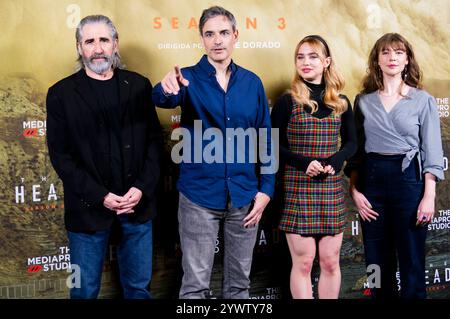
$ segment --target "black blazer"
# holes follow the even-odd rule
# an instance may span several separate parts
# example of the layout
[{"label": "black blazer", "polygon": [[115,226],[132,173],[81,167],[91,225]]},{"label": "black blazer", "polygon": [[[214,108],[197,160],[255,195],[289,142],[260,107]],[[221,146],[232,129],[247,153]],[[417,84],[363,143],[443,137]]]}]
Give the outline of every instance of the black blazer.
[{"label": "black blazer", "polygon": [[[110,167],[109,133],[96,98],[89,84],[85,70],[80,71],[58,82],[49,88],[47,96],[47,142],[50,159],[64,186],[65,221],[66,230],[77,232],[89,232],[109,229],[117,215],[103,206],[103,199],[109,192],[112,176]],[[136,73],[117,69],[115,72],[118,77],[122,127],[121,131],[124,177],[124,183],[127,190],[133,186],[141,190],[144,194],[130,217],[138,222],[145,222],[156,215],[156,203],[155,192],[160,173],[160,161],[162,149],[162,136],[160,124],[152,100],[152,87],[148,79]]]}]

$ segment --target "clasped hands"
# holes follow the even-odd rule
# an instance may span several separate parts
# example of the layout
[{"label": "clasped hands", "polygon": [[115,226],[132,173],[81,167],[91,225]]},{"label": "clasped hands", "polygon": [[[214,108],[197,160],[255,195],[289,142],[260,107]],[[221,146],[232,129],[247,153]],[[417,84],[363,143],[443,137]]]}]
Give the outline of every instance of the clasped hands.
[{"label": "clasped hands", "polygon": [[115,211],[117,215],[124,214],[132,213],[134,212],[133,208],[138,204],[142,196],[142,191],[135,187],[131,187],[127,193],[123,196],[119,196],[111,192],[107,194],[104,198],[103,205],[110,210]]},{"label": "clasped hands", "polygon": [[313,160],[309,164],[305,173],[310,177],[314,177],[320,174],[328,174],[332,175],[336,174],[334,169],[331,165],[324,163],[323,164],[317,160]]}]

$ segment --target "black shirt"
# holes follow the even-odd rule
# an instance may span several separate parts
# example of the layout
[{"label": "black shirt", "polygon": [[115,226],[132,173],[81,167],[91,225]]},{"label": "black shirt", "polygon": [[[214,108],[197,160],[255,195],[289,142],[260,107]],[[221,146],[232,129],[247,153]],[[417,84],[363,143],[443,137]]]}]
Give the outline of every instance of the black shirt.
[{"label": "black shirt", "polygon": [[123,178],[123,169],[121,145],[121,127],[122,129],[121,119],[119,91],[117,80],[117,76],[114,75],[110,80],[98,80],[88,77],[90,85],[95,93],[99,107],[102,111],[102,116],[109,132],[110,152],[110,166],[112,179],[111,184],[111,192],[121,196],[124,191]]},{"label": "black shirt", "polygon": [[[351,104],[346,96],[342,95],[340,97],[346,100],[348,104],[347,110],[341,114],[341,126],[340,130],[341,142],[341,146],[340,150],[330,157],[326,159],[306,157],[300,154],[296,154],[290,151],[287,136],[287,128],[293,111],[294,103],[291,94],[283,94],[276,102],[271,113],[272,127],[279,128],[280,146],[281,161],[305,172],[311,161],[316,160],[326,160],[334,169],[338,173],[341,169],[344,161],[354,154],[357,145],[355,125]],[[331,115],[332,111],[328,106],[324,104],[323,99],[325,84],[314,84],[304,81],[310,90],[310,98],[318,103],[318,110],[311,115],[320,119]],[[305,107],[306,112],[311,113],[310,107]]]}]

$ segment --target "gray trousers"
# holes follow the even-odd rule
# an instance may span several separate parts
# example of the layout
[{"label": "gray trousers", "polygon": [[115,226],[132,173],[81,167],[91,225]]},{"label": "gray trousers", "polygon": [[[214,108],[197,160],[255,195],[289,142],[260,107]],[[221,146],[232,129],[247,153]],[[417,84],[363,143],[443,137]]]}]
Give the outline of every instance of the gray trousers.
[{"label": "gray trousers", "polygon": [[181,241],[183,274],[182,283],[179,294],[179,299],[204,299],[210,295],[210,282],[214,259],[214,252],[220,224],[223,219],[224,227],[223,296],[224,299],[249,299],[250,282],[249,277],[258,227],[252,227],[244,228],[244,217],[249,213],[251,206],[250,204],[240,208],[229,207],[224,211],[205,208],[195,204],[180,193],[178,214],[180,241]]}]

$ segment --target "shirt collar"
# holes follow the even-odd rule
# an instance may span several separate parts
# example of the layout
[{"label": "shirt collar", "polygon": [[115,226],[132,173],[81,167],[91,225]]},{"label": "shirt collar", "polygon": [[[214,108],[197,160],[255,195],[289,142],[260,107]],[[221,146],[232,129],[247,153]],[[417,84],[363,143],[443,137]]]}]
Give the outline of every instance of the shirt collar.
[{"label": "shirt collar", "polygon": [[[206,72],[208,76],[211,76],[216,74],[216,71],[213,65],[209,62],[206,54],[204,55],[203,55],[201,59],[198,63],[197,65],[205,72]],[[237,69],[237,65],[231,60],[229,67],[230,70],[233,75],[235,73]]]}]

